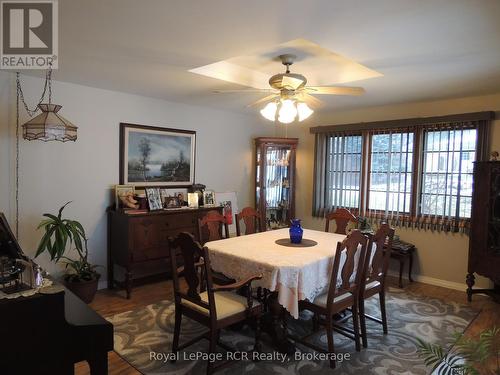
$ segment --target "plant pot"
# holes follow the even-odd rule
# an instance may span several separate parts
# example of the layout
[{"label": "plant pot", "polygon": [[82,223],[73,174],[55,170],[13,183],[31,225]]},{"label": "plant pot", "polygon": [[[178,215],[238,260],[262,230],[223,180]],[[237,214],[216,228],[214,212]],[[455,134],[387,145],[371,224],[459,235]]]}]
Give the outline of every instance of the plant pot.
[{"label": "plant pot", "polygon": [[100,276],[99,274],[95,279],[88,281],[82,281],[76,282],[64,281],[65,286],[77,296],[84,302],[88,304],[93,300],[97,291],[98,283]]}]

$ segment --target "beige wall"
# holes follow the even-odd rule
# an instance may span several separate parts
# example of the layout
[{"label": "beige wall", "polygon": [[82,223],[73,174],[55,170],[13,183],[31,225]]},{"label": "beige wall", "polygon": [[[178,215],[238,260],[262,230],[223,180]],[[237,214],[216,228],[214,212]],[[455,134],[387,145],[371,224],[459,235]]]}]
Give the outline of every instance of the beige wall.
[{"label": "beige wall", "polygon": [[[119,122],[126,122],[197,131],[196,164],[196,181],[206,184],[207,188],[217,191],[237,191],[239,206],[253,205],[253,137],[273,135],[274,128],[252,112],[245,115],[170,102],[150,98],[55,81],[53,85],[54,102],[62,105],[61,114],[79,127],[77,141],[64,143],[56,142],[20,141],[20,243],[27,255],[33,255],[41,235],[35,228],[45,212],[55,212],[65,202],[74,201],[67,209],[67,215],[82,222],[87,231],[91,262],[101,265],[102,281],[106,279],[105,273],[107,245],[106,207],[113,201],[111,187],[119,182]],[[0,211],[5,211],[14,227],[15,93],[15,75],[0,71]],[[43,81],[37,78],[22,76],[25,96],[30,106],[40,97]],[[36,260],[52,272],[58,272],[60,268],[53,265],[44,255]],[[21,121],[28,120],[24,112]]]},{"label": "beige wall", "polygon": [[[296,216],[302,218],[305,227],[322,230],[324,226],[324,221],[311,216],[312,204],[313,162],[314,136],[309,133],[309,126],[329,125],[406,118],[433,116],[481,111],[500,111],[500,94],[494,95],[429,102],[425,102],[368,108],[356,110],[322,113],[314,114],[306,124],[295,124],[289,127],[289,136],[298,136],[300,140],[297,156],[297,211]],[[418,253],[414,267],[414,273],[420,281],[456,288],[464,288],[467,269],[468,239],[467,235],[457,234],[434,233],[429,231],[397,228],[397,233],[402,239],[414,243],[418,249]],[[500,150],[500,119],[493,122],[491,150]],[[477,285],[488,286],[489,280],[478,278]]]}]

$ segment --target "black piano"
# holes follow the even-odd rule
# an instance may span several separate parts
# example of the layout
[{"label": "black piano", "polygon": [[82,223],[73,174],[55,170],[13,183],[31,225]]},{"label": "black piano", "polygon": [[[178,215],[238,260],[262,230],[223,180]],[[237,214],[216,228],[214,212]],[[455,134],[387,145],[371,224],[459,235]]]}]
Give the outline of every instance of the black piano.
[{"label": "black piano", "polygon": [[[70,291],[61,286],[61,290],[51,294],[37,294],[27,297],[19,297],[11,299],[0,299],[0,374],[12,375],[51,374],[74,374],[74,363],[81,361],[88,361],[92,374],[107,374],[107,353],[113,349],[113,325],[90,308]],[[4,215],[0,212],[0,257],[4,272],[15,267],[7,268],[10,259],[27,259],[9,227]],[[0,281],[8,272],[0,273]]]}]

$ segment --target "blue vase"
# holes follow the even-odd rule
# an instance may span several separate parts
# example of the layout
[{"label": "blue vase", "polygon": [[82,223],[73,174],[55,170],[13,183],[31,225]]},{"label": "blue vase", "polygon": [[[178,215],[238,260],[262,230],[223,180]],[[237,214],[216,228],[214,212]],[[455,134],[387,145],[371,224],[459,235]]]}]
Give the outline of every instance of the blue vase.
[{"label": "blue vase", "polygon": [[291,225],[289,231],[290,239],[291,243],[297,244],[301,243],[303,234],[303,230],[301,226],[301,220],[299,219],[292,219],[291,221]]}]

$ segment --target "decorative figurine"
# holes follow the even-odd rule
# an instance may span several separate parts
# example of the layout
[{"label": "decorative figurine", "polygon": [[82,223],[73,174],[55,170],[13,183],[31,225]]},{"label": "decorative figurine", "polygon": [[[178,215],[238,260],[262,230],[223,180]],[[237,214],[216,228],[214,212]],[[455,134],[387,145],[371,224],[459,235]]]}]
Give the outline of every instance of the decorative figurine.
[{"label": "decorative figurine", "polygon": [[492,151],[491,154],[491,161],[498,161],[499,156],[500,156],[498,151]]},{"label": "decorative figurine", "polygon": [[124,194],[119,196],[119,198],[125,208],[139,209],[138,201],[135,199],[134,198],[134,193],[132,192],[128,192]]}]

